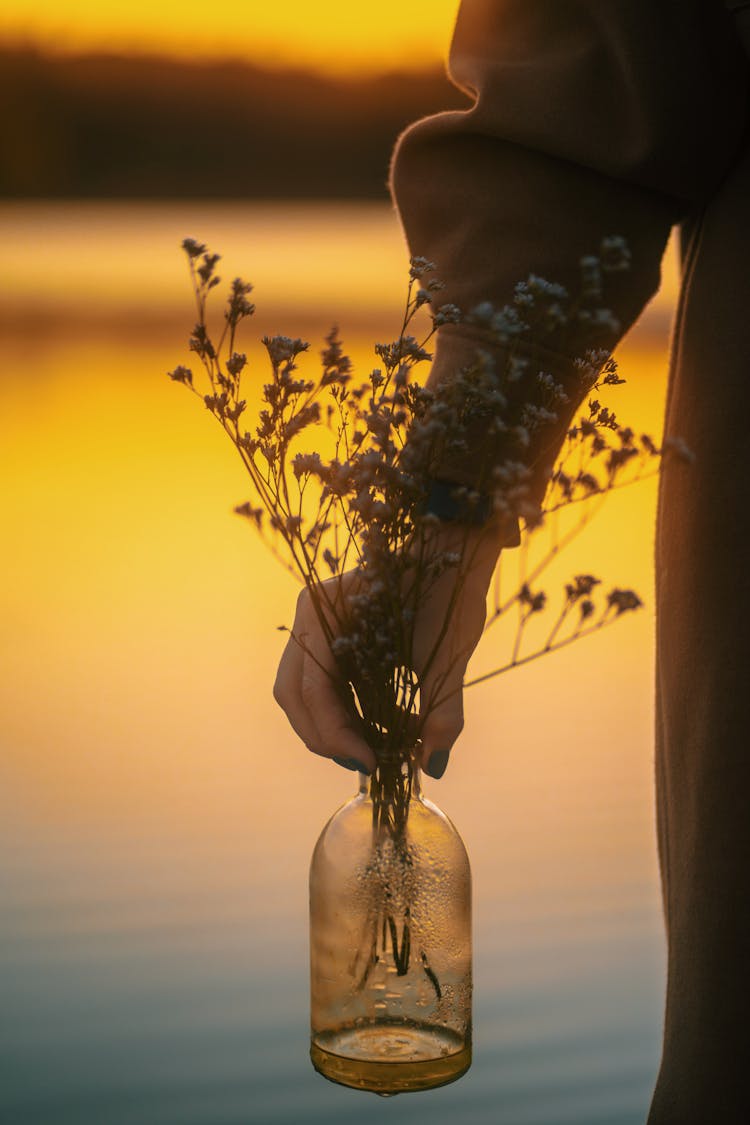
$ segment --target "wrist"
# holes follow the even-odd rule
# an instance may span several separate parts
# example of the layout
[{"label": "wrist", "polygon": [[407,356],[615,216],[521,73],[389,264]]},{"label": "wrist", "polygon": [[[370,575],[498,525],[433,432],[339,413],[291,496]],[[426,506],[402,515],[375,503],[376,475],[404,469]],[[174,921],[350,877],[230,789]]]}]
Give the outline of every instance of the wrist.
[{"label": "wrist", "polygon": [[443,537],[461,543],[469,534],[472,539],[486,543],[488,551],[494,550],[496,558],[502,548],[519,546],[520,540],[518,519],[499,516],[495,511],[492,495],[457,482],[438,477],[431,479],[425,507],[426,514],[436,517]]},{"label": "wrist", "polygon": [[507,529],[492,518],[482,525],[462,524],[456,521],[445,521],[435,518],[425,540],[427,555],[449,553],[461,560],[459,565],[467,581],[476,581],[484,587],[489,584],[501,552],[508,543]]},{"label": "wrist", "polygon": [[453,481],[435,477],[430,482],[426,505],[426,513],[436,516],[441,522],[480,527],[487,524],[493,513],[492,498],[488,494]]}]

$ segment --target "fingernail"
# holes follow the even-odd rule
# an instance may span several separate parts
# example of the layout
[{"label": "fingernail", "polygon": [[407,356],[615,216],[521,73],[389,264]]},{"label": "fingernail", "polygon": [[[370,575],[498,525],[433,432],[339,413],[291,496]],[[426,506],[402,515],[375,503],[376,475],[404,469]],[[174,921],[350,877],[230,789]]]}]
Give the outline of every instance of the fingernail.
[{"label": "fingernail", "polygon": [[358,760],[353,758],[347,758],[333,757],[332,760],[341,767],[351,771],[361,772],[368,776],[369,776],[371,771],[362,763]]},{"label": "fingernail", "polygon": [[441,779],[445,772],[449,761],[450,754],[450,750],[438,750],[433,752],[424,768],[424,772],[434,779]]}]

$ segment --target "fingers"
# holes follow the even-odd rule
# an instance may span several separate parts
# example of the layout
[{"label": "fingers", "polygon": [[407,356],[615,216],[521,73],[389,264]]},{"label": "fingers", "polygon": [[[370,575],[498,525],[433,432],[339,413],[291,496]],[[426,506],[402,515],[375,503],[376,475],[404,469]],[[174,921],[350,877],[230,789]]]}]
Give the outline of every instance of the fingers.
[{"label": "fingers", "polygon": [[313,717],[320,739],[318,752],[340,760],[339,764],[353,760],[360,763],[367,772],[372,772],[376,764],[375,756],[362,737],[357,732],[337,690],[337,669],[328,643],[319,629],[311,631],[304,659],[300,691],[301,701],[308,714]]},{"label": "fingers", "polygon": [[290,724],[295,732],[311,752],[327,756],[318,748],[322,746],[322,740],[314,720],[303,703],[300,688],[303,676],[304,652],[300,642],[293,637],[287,643],[278,668],[273,690],[274,698],[285,713]]},{"label": "fingers", "polygon": [[436,779],[442,777],[448,765],[450,753],[463,728],[464,723],[462,687],[465,663],[454,661],[450,667],[437,670],[423,685],[424,700],[421,711],[424,718],[421,737],[420,764],[424,772]]},{"label": "fingers", "polygon": [[[485,593],[483,588],[467,584],[457,608],[453,614],[447,631],[420,686],[420,714],[421,736],[420,765],[424,772],[436,779],[442,777],[448,765],[450,753],[464,727],[463,698],[463,681],[468,662],[481,636],[485,618]],[[431,622],[427,615],[420,624],[431,638],[446,611],[440,606],[426,608],[437,619]]]},{"label": "fingers", "polygon": [[274,697],[286,714],[291,726],[309,749],[320,756],[337,760],[339,764],[351,769],[361,768],[369,773],[376,767],[373,753],[355,729],[337,688],[337,668],[330,648],[304,591],[298,602],[292,634],[281,658],[274,686]]}]

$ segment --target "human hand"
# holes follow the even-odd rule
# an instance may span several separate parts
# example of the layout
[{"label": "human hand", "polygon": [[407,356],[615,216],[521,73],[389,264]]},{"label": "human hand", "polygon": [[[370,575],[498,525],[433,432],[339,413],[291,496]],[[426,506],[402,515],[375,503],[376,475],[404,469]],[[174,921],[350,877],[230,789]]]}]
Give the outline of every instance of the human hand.
[{"label": "human hand", "polygon": [[[462,553],[464,562],[457,596],[455,567],[440,575],[417,609],[413,638],[412,663],[420,681],[420,712],[416,723],[418,764],[434,779],[444,775],[450,752],[463,727],[463,679],[468,662],[482,634],[486,613],[486,597],[502,541],[490,528],[473,529],[442,523],[430,538],[427,549],[437,552],[454,551]],[[345,768],[371,773],[376,765],[376,756],[357,728],[356,719],[344,704],[343,685],[329,642],[306,588],[299,596],[291,636],[280,661],[273,694],[297,734],[312,752],[331,759]],[[358,573],[355,569],[325,584],[332,596],[346,598],[358,588]]]},{"label": "human hand", "polygon": [[[299,595],[290,638],[282,655],[273,689],[274,698],[285,713],[293,729],[311,752],[333,760],[346,768],[371,773],[376,767],[376,756],[356,728],[354,718],[345,706],[342,695],[343,684],[329,643],[306,587]],[[340,579],[329,579],[324,585],[331,594],[345,598],[356,588],[358,575],[356,570],[345,573]]]}]

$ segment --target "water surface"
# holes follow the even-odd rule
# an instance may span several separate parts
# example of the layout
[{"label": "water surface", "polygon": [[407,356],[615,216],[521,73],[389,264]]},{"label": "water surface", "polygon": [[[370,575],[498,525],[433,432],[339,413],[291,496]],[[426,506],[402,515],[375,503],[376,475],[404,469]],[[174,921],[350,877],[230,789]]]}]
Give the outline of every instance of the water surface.
[{"label": "water surface", "polygon": [[[394,217],[384,208],[18,204],[0,208],[3,247],[0,451],[4,540],[0,594],[0,873],[3,903],[0,954],[4,1018],[0,1035],[0,1119],[14,1125],[225,1125],[362,1122],[463,1121],[480,1125],[635,1125],[643,1121],[658,1060],[663,962],[652,804],[652,483],[617,496],[571,551],[558,579],[585,570],[639,590],[648,607],[619,628],[468,693],[466,728],[447,774],[427,792],[452,816],[467,842],[475,877],[475,1064],[462,1082],[443,1090],[384,1101],[330,1085],[313,1073],[307,1057],[306,869],[317,832],[353,787],[350,776],[302,751],[271,700],[271,684],[296,594],[294,584],[230,509],[248,496],[241,469],[211,418],[163,372],[187,358],[184,339],[193,317],[177,243],[186,233],[208,239],[226,254],[227,276],[242,273],[256,281],[260,318],[247,343],[259,381],[264,368],[257,333],[309,330],[315,342],[338,319],[361,371],[371,362],[370,343],[395,334],[402,298],[403,248]],[[627,385],[612,404],[635,428],[658,431],[664,385],[666,297],[622,350]],[[492,665],[492,644],[474,660],[476,672]]]}]

